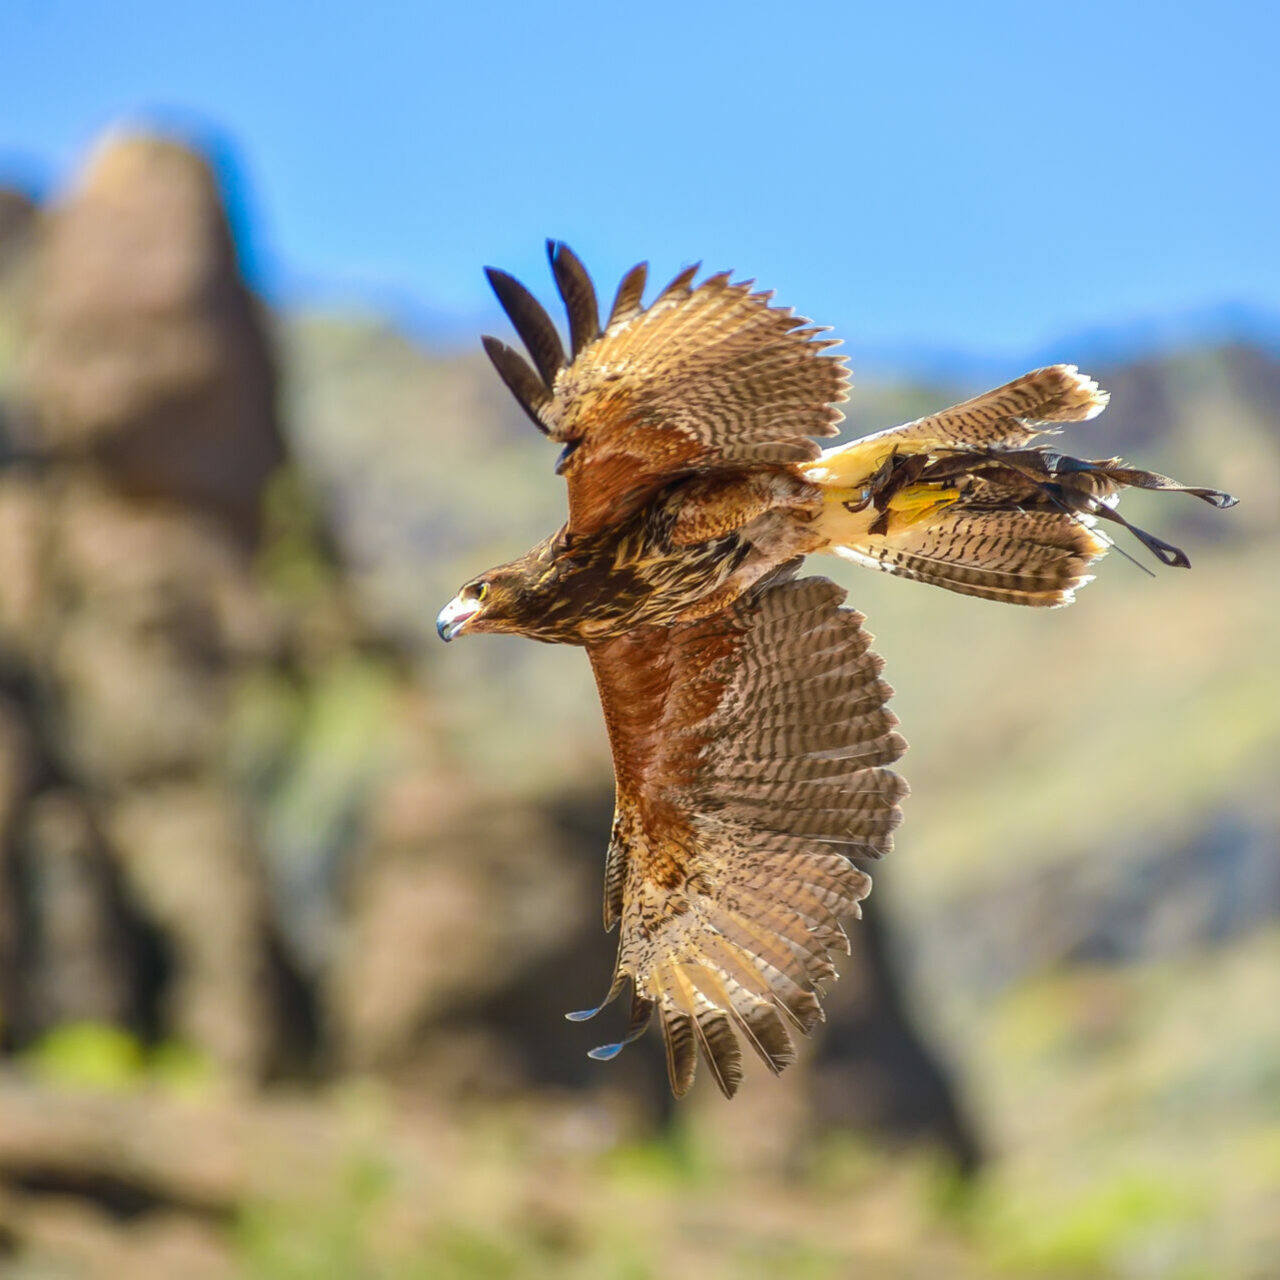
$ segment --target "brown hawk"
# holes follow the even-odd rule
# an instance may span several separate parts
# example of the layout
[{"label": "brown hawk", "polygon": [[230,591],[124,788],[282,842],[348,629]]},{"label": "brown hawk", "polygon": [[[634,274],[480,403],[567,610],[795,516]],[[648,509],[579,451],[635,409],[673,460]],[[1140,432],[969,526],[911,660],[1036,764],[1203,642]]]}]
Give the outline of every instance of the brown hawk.
[{"label": "brown hawk", "polygon": [[614,980],[604,1004],[632,984],[630,1023],[622,1042],[592,1052],[609,1058],[659,1016],[674,1093],[690,1088],[699,1049],[721,1090],[732,1096],[741,1076],[740,1037],[776,1072],[795,1057],[788,1026],[807,1033],[822,1016],[819,985],[835,975],[828,953],[849,948],[839,919],[858,914],[871,880],[852,862],[888,853],[907,786],[890,767],[905,751],[861,614],[841,606],[846,593],[826,579],[796,577],[803,555],[824,552],[969,595],[1032,606],[1066,605],[1108,545],[1098,521],[1123,524],[1166,565],[1188,565],[1182,551],[1128,524],[1113,507],[1123,487],[1186,491],[1222,508],[1235,500],[1109,460],[1084,462],[1034,442],[1059,424],[1096,417],[1108,396],[1071,365],[1045,367],[955,407],[826,451],[813,440],[834,435],[849,381],[827,333],[722,272],[694,285],[696,267],[683,271],[644,308],[645,263],[626,274],[603,326],[590,276],[565,244],[548,243],[551,268],[569,316],[570,353],[539,302],[510,275],[491,269],[487,276],[533,361],[488,336],[483,343],[501,377],[538,428],[563,446],[556,469],[568,481],[568,523],[527,555],[470,580],[437,618],[442,638],[492,630],[585,647],[595,673],[615,764],[616,810],[605,873],[604,925],[622,925]]}]

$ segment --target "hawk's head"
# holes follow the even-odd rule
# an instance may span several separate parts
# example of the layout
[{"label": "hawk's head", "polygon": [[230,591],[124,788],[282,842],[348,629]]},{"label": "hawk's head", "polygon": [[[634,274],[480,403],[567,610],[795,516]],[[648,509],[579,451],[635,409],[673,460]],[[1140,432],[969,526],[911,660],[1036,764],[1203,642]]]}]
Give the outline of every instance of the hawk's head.
[{"label": "hawk's head", "polygon": [[466,583],[438,615],[436,625],[442,639],[449,641],[463,632],[511,632],[521,634],[535,633],[548,608],[547,592],[556,574],[549,539],[517,560],[489,570]]},{"label": "hawk's head", "polygon": [[439,613],[436,621],[437,631],[443,640],[450,641],[462,632],[515,630],[521,612],[520,605],[528,588],[523,576],[513,572],[514,566],[503,566],[487,572],[464,585],[455,596]]}]

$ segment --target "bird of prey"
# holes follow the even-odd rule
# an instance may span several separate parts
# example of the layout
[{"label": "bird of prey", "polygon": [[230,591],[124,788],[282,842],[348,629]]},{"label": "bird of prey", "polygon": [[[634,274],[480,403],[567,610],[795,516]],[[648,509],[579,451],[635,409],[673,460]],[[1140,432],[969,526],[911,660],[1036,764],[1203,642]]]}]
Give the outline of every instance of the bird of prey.
[{"label": "bird of prey", "polygon": [[491,268],[486,274],[533,363],[491,336],[482,341],[498,373],[538,429],[562,446],[555,469],[568,482],[568,523],[525,555],[468,581],[436,620],[440,636],[502,631],[585,648],[596,678],[615,769],[616,807],[605,870],[604,925],[621,925],[614,980],[601,1008],[631,983],[630,1021],[621,1042],[592,1051],[608,1059],[659,1016],[673,1093],[688,1091],[700,1052],[720,1089],[731,1097],[740,1081],[742,1040],[776,1073],[795,1058],[789,1027],[808,1033],[821,1018],[820,985],[835,976],[829,952],[849,950],[840,917],[858,915],[871,880],[855,862],[888,853],[907,786],[891,768],[905,749],[862,615],[842,605],[846,593],[825,578],[797,576],[803,556],[830,552],[876,569],[989,600],[1048,607],[1068,604],[1110,542],[1098,522],[1125,526],[1165,565],[1188,565],[1181,550],[1129,524],[1114,508],[1124,487],[1185,491],[1222,508],[1235,499],[1111,460],[1081,461],[1035,442],[1060,424],[1095,418],[1109,397],[1070,364],[1039,369],[960,405],[825,451],[815,441],[836,434],[849,377],[826,332],[724,272],[695,283],[697,267],[684,270],[645,307],[646,264],[628,271],[602,324],[595,289],[580,261],[563,243],[548,242],[550,267],[568,313],[569,351],[544,308],[513,276]]}]

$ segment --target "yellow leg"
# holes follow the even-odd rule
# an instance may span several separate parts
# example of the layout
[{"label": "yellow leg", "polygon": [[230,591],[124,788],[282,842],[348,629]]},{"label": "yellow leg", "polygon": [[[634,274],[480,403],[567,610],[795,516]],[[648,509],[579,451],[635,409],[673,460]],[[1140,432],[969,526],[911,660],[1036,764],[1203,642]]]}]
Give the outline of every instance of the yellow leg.
[{"label": "yellow leg", "polygon": [[929,515],[954,503],[959,496],[959,490],[931,485],[908,485],[892,497],[887,504],[887,510],[897,517],[896,523],[900,526],[915,524]]}]

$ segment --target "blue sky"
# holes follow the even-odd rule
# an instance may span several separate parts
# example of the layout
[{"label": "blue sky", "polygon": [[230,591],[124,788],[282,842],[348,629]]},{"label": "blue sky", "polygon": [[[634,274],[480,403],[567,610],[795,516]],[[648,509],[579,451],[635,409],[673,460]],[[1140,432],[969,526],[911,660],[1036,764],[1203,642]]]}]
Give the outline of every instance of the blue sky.
[{"label": "blue sky", "polygon": [[939,345],[992,354],[1040,349],[1061,335],[1237,302],[1280,313],[1280,165],[1277,161],[1279,5],[1234,3],[1139,3],[753,4],[457,3],[305,4],[4,0],[0,8],[0,176],[56,189],[97,134],[113,121],[159,119],[216,135],[233,150],[237,201],[247,209],[253,277],[274,300],[393,301],[460,335],[495,322],[480,266],[499,263],[547,290],[543,237],[567,238],[609,292],[622,270],[643,256],[663,278],[691,260],[740,269],[849,340],[856,364],[858,343]]}]

